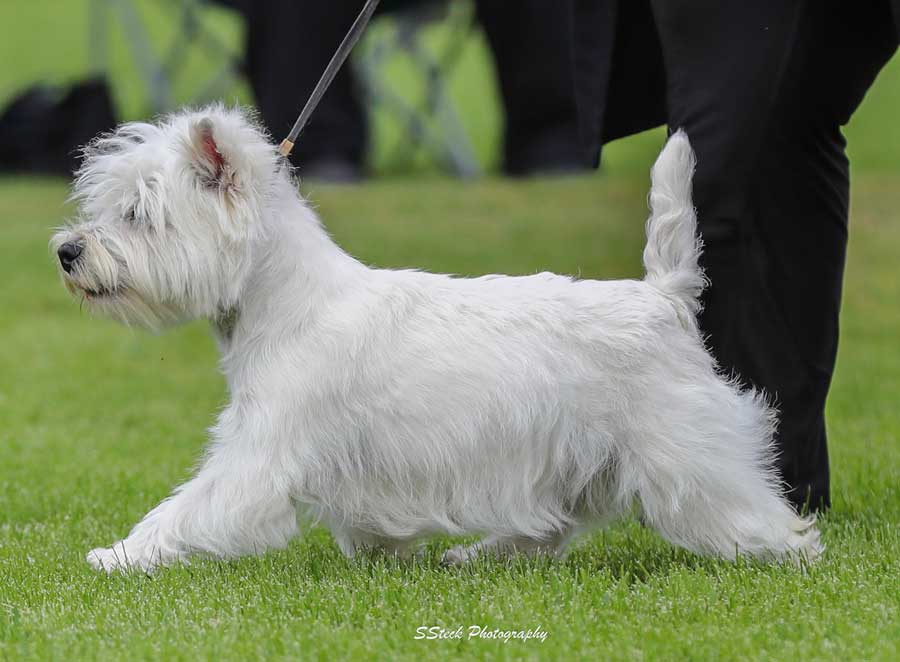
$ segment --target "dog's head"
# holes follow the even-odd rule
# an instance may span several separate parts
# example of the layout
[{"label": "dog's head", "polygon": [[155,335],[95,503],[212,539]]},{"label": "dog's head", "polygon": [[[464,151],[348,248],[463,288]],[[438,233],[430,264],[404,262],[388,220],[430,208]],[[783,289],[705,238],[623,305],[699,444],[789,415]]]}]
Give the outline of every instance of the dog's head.
[{"label": "dog's head", "polygon": [[240,111],[214,106],[195,112],[179,113],[154,124],[128,123],[94,141],[84,151],[85,160],[76,175],[72,198],[79,204],[76,219],[54,235],[51,242],[65,286],[91,308],[126,322],[155,328],[199,317],[213,317],[230,308],[238,297],[250,265],[254,243],[264,235],[263,211],[280,168],[277,153],[267,136]]}]

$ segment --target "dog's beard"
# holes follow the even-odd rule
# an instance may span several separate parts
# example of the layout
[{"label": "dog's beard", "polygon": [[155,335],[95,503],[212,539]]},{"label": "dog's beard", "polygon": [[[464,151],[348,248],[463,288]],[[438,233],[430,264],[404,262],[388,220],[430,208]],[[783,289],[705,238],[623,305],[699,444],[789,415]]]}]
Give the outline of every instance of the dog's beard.
[{"label": "dog's beard", "polygon": [[70,273],[59,270],[65,287],[87,310],[116,320],[128,326],[139,326],[152,331],[157,331],[180,322],[186,317],[174,304],[157,301],[151,296],[141,291],[140,287],[132,281],[127,264],[120,258],[114,256],[95,239],[88,236],[82,257]]},{"label": "dog's beard", "polygon": [[109,317],[129,326],[139,326],[155,332],[177,324],[185,319],[185,315],[180,314],[172,305],[150,301],[141,295],[133,288],[120,286],[116,291],[98,293],[76,290],[76,296],[81,296],[82,304],[93,312]]},{"label": "dog's beard", "polygon": [[80,301],[82,307],[92,313],[99,314],[116,320],[128,326],[139,326],[155,332],[179,323],[186,317],[170,304],[155,302],[143,296],[134,288],[124,284],[119,284],[113,289],[94,289],[77,284],[67,275],[64,279],[65,285],[72,295]]}]

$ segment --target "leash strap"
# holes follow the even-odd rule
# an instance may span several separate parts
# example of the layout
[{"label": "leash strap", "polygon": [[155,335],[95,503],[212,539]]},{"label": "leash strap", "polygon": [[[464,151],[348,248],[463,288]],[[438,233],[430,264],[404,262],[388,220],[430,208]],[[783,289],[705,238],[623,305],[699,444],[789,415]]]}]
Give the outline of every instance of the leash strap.
[{"label": "leash strap", "polygon": [[279,146],[279,151],[285,158],[290,154],[299,135],[302,131],[317,106],[369,22],[378,5],[380,0],[367,0],[361,11],[330,61],[306,103],[288,135]]}]

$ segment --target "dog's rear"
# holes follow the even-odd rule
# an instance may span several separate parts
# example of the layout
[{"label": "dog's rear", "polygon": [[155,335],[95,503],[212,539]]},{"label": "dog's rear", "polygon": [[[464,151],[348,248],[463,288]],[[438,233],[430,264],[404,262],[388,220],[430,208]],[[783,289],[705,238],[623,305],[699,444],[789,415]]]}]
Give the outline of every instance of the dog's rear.
[{"label": "dog's rear", "polygon": [[774,468],[775,451],[773,444],[776,414],[759,391],[741,389],[735,382],[722,376],[704,348],[696,323],[700,295],[706,283],[699,261],[702,247],[690,191],[695,158],[685,132],[679,131],[670,138],[652,170],[651,214],[647,224],[647,244],[644,251],[645,281],[675,303],[679,321],[687,333],[673,335],[671,351],[679,355],[677,361],[661,362],[663,386],[647,385],[638,448],[627,449],[629,471],[622,478],[622,489],[638,498],[646,519],[667,539],[694,551],[728,557],[745,554],[761,558],[815,559],[823,550],[813,518],[800,518],[785,499]]}]

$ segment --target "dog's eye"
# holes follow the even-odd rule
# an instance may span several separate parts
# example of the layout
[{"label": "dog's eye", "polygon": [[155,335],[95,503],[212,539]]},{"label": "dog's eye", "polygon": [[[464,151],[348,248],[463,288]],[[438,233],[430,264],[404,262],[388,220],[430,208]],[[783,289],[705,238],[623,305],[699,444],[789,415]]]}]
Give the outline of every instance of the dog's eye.
[{"label": "dog's eye", "polygon": [[126,212],[124,216],[125,221],[129,223],[134,223],[136,220],[136,212],[134,207],[130,207]]}]

